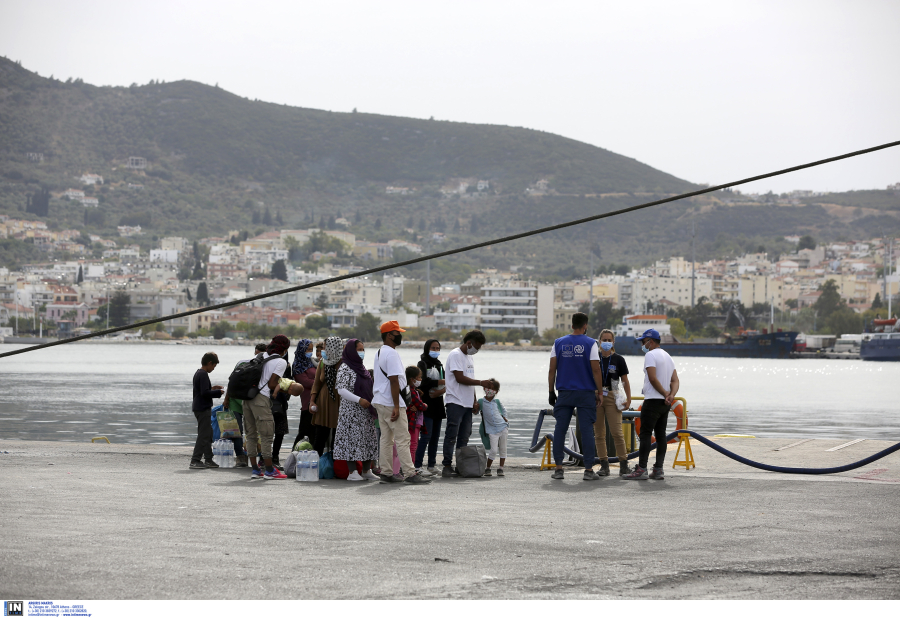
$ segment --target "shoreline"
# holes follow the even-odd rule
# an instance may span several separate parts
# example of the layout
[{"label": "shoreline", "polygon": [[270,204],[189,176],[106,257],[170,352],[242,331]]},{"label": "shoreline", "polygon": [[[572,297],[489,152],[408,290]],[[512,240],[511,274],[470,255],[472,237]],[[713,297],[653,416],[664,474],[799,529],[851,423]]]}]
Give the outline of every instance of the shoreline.
[{"label": "shoreline", "polygon": [[[201,345],[224,346],[253,346],[259,343],[266,343],[268,339],[259,339],[231,340],[201,339],[168,340],[158,340],[136,339],[129,340],[115,339],[89,339],[73,342],[67,345],[90,344],[90,345],[105,344],[166,345]],[[549,352],[552,347],[548,345],[532,346],[489,344],[484,345],[481,351],[492,351],[496,350],[511,351],[536,351]],[[451,349],[460,345],[462,341],[441,341],[442,348]],[[404,341],[404,347],[419,347],[424,346],[425,340],[420,341]],[[373,342],[363,341],[367,349],[378,349],[383,345],[381,341]],[[23,343],[19,341],[12,343],[7,343],[0,337],[0,345],[19,345],[26,346],[39,344]],[[292,343],[296,343],[295,339]]]}]

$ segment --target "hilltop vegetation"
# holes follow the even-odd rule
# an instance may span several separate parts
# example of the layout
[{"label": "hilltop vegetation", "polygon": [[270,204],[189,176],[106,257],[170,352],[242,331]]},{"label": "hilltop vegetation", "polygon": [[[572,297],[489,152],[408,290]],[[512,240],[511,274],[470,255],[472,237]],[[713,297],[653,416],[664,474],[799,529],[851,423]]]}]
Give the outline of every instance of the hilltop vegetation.
[{"label": "hilltop vegetation", "polygon": [[[195,239],[244,229],[249,235],[272,228],[335,227],[334,218],[345,217],[358,237],[383,242],[394,237],[424,244],[428,251],[462,245],[611,210],[694,189],[695,185],[615,153],[570,139],[528,129],[304,109],[245,99],[215,87],[187,81],[106,88],[42,77],[0,57],[0,214],[23,216],[29,197],[50,190],[49,215],[41,218],[52,227],[114,236],[117,225],[141,225],[146,234],[136,240],[147,249],[155,237],[176,234]],[[691,224],[697,225],[697,258],[718,257],[764,246],[770,253],[786,249],[782,235],[809,232],[822,239],[897,231],[900,197],[879,191],[854,193],[847,206],[861,206],[858,214],[838,219],[814,199],[802,207],[771,204],[727,206],[711,195],[450,258],[434,274],[449,277],[455,267],[520,266],[537,275],[585,274],[587,247],[599,245],[602,262],[639,265],[664,256],[688,254]],[[79,188],[100,201],[96,210],[55,196],[69,188]],[[478,180],[490,182],[486,190],[450,194],[440,191]],[[76,178],[87,172],[103,175],[104,184],[84,187]],[[149,165],[143,172],[124,167],[130,156],[145,157]],[[387,186],[407,187],[407,195],[387,195]],[[447,235],[442,245],[428,244],[435,231]],[[545,179],[550,187],[536,196],[535,183]],[[828,204],[843,204],[840,194],[828,196]],[[41,153],[42,160],[29,159],[27,153]]]}]

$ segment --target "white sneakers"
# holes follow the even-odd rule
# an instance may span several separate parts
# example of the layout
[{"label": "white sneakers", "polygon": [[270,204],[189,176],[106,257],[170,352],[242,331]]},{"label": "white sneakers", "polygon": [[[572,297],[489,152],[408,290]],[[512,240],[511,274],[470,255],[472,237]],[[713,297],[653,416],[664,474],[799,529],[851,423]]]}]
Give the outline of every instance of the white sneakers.
[{"label": "white sneakers", "polygon": [[362,476],[363,479],[368,480],[380,480],[379,476],[373,473],[371,469],[365,472]]},{"label": "white sneakers", "polygon": [[361,481],[366,480],[359,473],[356,469],[348,476],[347,480],[350,481]]},{"label": "white sneakers", "polygon": [[433,472],[429,470],[424,467],[421,467],[416,469],[417,473],[422,476],[424,477],[428,477],[433,476]]}]

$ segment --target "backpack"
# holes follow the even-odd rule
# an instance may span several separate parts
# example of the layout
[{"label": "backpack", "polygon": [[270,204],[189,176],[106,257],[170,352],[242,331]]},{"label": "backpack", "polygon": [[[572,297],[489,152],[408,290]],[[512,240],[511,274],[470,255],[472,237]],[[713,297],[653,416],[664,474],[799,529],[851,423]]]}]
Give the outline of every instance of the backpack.
[{"label": "backpack", "polygon": [[264,358],[262,352],[248,362],[240,365],[235,368],[229,377],[228,390],[228,395],[235,398],[248,401],[253,399],[260,391],[259,384],[262,378],[264,365],[271,360],[277,359],[282,357],[274,355]]}]

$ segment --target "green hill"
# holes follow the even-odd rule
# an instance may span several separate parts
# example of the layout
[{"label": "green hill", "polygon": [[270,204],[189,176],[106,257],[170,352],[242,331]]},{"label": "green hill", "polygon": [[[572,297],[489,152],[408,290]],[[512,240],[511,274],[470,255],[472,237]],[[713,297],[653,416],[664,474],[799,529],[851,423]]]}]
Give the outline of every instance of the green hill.
[{"label": "green hill", "polygon": [[[118,224],[141,224],[146,235],[138,240],[148,248],[154,237],[178,233],[194,239],[241,229],[253,233],[276,225],[285,228],[333,225],[333,218],[343,216],[353,222],[350,230],[363,238],[384,241],[396,237],[423,243],[436,231],[448,235],[442,249],[618,208],[697,188],[693,184],[626,157],[567,138],[529,129],[403,118],[360,113],[338,113],[272,104],[239,97],[218,88],[188,81],[125,87],[102,87],[41,77],[6,58],[0,58],[0,214],[21,216],[29,197],[46,188],[56,195],[68,188],[80,188],[99,199],[99,208],[87,209],[75,201],[51,199],[49,225],[111,235]],[[573,231],[550,234],[459,257],[450,262],[504,267],[521,264],[539,274],[563,274],[582,267],[585,237],[600,242],[604,260],[638,265],[671,254],[686,254],[691,221],[698,226],[698,257],[766,245],[776,250],[784,233],[811,233],[825,237],[896,227],[896,198],[866,195],[866,205],[841,219],[818,204],[786,207],[771,204],[726,206],[713,196],[633,214]],[[103,175],[105,184],[83,188],[77,178],[88,172]],[[133,155],[147,159],[146,171],[127,169],[124,163]],[[462,180],[473,184],[463,195],[442,193],[441,188],[457,188]],[[407,187],[409,195],[387,195],[387,186]],[[476,179],[490,182],[487,191],[473,191]],[[534,193],[539,179],[550,183],[541,196]],[[42,153],[43,160],[29,159],[28,153]],[[266,211],[274,222],[263,224]]]}]

